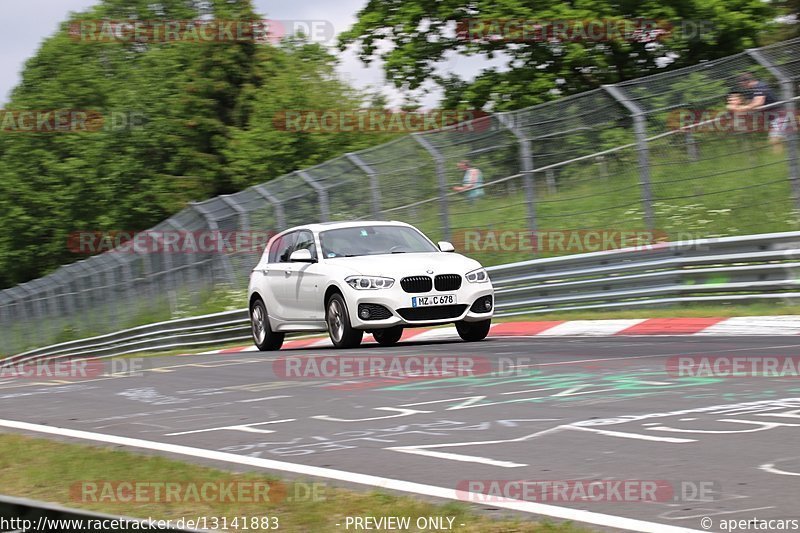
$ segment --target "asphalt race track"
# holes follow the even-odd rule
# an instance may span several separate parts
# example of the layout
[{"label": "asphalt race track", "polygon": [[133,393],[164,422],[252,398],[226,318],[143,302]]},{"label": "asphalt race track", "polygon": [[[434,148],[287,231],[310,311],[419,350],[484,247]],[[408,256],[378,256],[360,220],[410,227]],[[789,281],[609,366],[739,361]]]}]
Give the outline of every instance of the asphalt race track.
[{"label": "asphalt race track", "polygon": [[[234,468],[270,469],[283,475],[313,477],[335,484],[363,488],[370,485],[435,497],[456,497],[488,509],[504,509],[587,522],[609,529],[651,531],[719,531],[719,521],[737,519],[800,518],[800,380],[795,377],[677,377],[667,369],[676,355],[741,355],[800,356],[800,339],[784,336],[717,337],[666,336],[662,337],[495,337],[479,343],[445,342],[403,343],[391,348],[368,346],[346,351],[323,349],[146,358],[143,373],[68,382],[0,380],[0,430],[126,445]],[[511,362],[505,372],[453,378],[369,377],[354,379],[289,379],[279,372],[284,357],[311,356],[473,357],[476,361]],[[489,502],[458,488],[490,486],[489,479],[508,487],[514,481],[656,480],[673,491],[653,501],[588,501],[584,499]]]}]

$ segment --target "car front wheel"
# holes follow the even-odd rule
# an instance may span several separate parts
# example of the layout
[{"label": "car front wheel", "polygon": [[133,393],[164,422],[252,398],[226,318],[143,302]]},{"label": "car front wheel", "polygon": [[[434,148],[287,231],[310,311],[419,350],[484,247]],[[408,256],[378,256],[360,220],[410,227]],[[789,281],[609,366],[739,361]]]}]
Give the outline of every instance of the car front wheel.
[{"label": "car front wheel", "polygon": [[390,346],[396,344],[400,339],[403,332],[403,328],[399,326],[392,327],[373,331],[373,336],[378,344],[385,346]]},{"label": "car front wheel", "polygon": [[352,328],[345,300],[340,294],[333,294],[328,301],[326,308],[326,320],[331,341],[336,348],[353,348],[359,346],[363,337],[363,331]]},{"label": "car front wheel", "polygon": [[475,322],[460,321],[456,323],[456,328],[459,335],[464,341],[472,342],[484,340],[489,332],[491,324],[491,319]]},{"label": "car front wheel", "polygon": [[280,349],[284,340],[284,333],[277,333],[272,331],[270,325],[265,305],[262,300],[258,299],[253,304],[251,308],[251,320],[252,334],[254,342],[260,351],[271,351]]}]

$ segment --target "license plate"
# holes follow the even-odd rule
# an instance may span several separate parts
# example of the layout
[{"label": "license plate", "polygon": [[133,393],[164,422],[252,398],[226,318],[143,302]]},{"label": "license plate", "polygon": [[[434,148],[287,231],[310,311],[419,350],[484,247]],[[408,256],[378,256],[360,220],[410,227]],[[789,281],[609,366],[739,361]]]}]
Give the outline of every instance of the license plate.
[{"label": "license plate", "polygon": [[412,307],[418,307],[456,304],[456,296],[452,294],[448,295],[440,295],[424,296],[412,297]]}]

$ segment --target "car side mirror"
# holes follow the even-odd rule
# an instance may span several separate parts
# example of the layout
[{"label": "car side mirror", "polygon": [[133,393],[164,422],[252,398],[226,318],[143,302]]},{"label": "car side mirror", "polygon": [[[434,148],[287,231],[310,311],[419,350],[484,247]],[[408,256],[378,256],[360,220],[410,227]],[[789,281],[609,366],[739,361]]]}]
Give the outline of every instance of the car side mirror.
[{"label": "car side mirror", "polygon": [[443,252],[454,252],[455,250],[453,244],[447,241],[439,241],[438,244],[439,249]]},{"label": "car side mirror", "polygon": [[309,249],[300,249],[292,252],[289,258],[289,262],[293,262],[314,263],[315,261]]}]

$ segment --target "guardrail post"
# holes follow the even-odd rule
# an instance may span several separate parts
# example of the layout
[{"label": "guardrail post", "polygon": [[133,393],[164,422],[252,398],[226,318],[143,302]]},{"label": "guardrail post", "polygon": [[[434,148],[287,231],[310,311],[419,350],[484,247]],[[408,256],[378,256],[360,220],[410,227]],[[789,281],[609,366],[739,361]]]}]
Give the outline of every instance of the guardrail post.
[{"label": "guardrail post", "polygon": [[263,184],[254,186],[253,189],[254,190],[272,205],[275,212],[276,221],[278,228],[276,228],[278,232],[287,228],[284,208],[281,202],[271,193],[267,190]]},{"label": "guardrail post", "polygon": [[347,153],[346,156],[353,164],[368,176],[370,183],[372,202],[372,213],[375,218],[379,218],[382,210],[381,207],[381,196],[379,182],[377,178],[377,173],[355,153]]},{"label": "guardrail post", "polygon": [[418,142],[426,151],[430,153],[435,162],[436,168],[440,200],[440,216],[444,240],[451,240],[451,233],[449,219],[448,190],[444,160],[440,152],[420,133],[413,133],[412,138]]},{"label": "guardrail post", "polygon": [[[782,98],[786,102],[785,107],[785,113],[792,118],[793,123],[796,116],[796,109],[794,83],[791,78],[785,74],[782,70],[773,64],[758,49],[749,49],[745,52],[752,57],[758,64],[764,67],[780,82]],[[795,127],[789,126],[786,131],[787,155],[787,161],[789,169],[789,179],[795,203],[795,208],[800,213],[800,172],[798,168],[798,154],[797,139]]]},{"label": "guardrail post", "polygon": [[329,199],[327,189],[316,181],[305,171],[295,171],[295,173],[316,191],[319,199],[321,222],[327,222],[330,220],[330,216]]},{"label": "guardrail post", "polygon": [[[200,214],[205,220],[209,230],[213,231],[220,232],[219,226],[216,220],[197,202],[190,202],[189,206]],[[223,269],[228,282],[231,286],[235,286],[236,281],[232,265],[231,266],[229,257],[223,253],[222,256]]]},{"label": "guardrail post", "polygon": [[[527,215],[527,226],[531,233],[534,239],[537,231],[536,200],[535,195],[535,185],[533,175],[534,165],[530,139],[512,122],[505,113],[495,115],[501,125],[508,129],[518,140],[520,147],[520,168],[523,175],[523,186],[525,191]],[[537,255],[534,248],[534,256]]]},{"label": "guardrail post", "polygon": [[634,131],[637,143],[638,161],[640,173],[640,182],[645,220],[648,230],[652,232],[655,228],[652,202],[653,204],[649,158],[649,150],[647,142],[646,115],[639,105],[627,98],[620,88],[613,85],[601,85],[607,92],[630,112],[634,122]]}]

